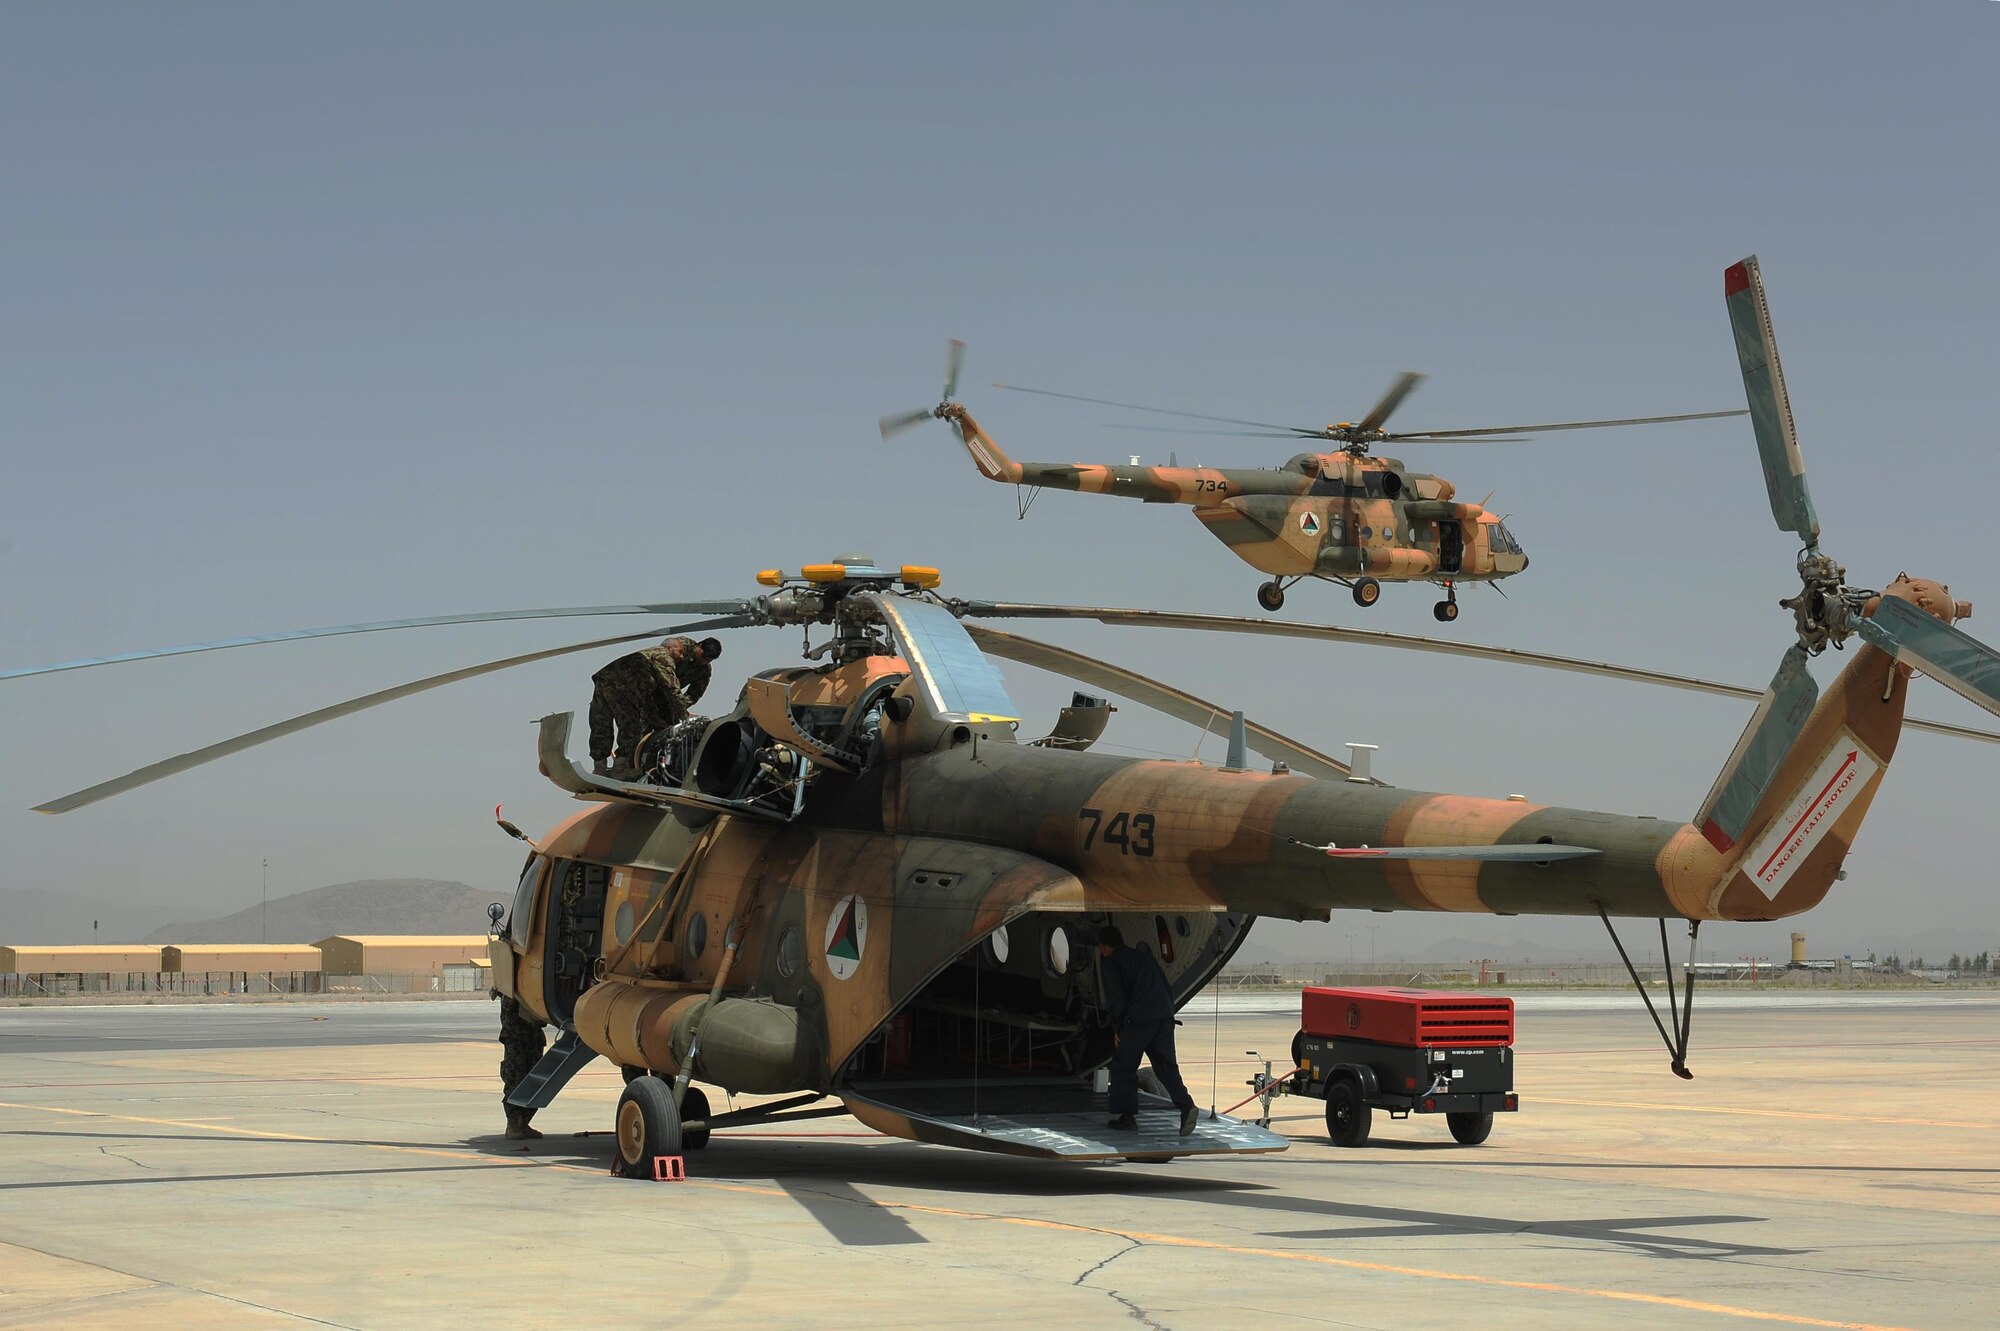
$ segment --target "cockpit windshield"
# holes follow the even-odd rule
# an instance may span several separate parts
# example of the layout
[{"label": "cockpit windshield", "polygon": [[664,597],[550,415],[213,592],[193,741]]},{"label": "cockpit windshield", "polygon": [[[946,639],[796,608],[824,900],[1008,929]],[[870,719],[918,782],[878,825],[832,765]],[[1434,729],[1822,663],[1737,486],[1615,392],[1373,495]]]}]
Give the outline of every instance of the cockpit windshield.
[{"label": "cockpit windshield", "polygon": [[1518,541],[1508,529],[1503,521],[1494,525],[1491,537],[1492,548],[1498,553],[1523,554],[1524,552]]}]

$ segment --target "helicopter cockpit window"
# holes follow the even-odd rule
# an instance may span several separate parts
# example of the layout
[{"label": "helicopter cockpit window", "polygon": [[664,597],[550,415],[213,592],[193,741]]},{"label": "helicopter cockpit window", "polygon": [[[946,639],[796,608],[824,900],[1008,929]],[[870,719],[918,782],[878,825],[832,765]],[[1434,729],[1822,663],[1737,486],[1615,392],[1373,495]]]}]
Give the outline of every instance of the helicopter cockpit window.
[{"label": "helicopter cockpit window", "polygon": [[1503,521],[1494,525],[1491,537],[1491,543],[1494,550],[1501,553],[1516,554],[1524,553],[1521,546],[1506,527]]},{"label": "helicopter cockpit window", "polygon": [[509,936],[512,942],[524,948],[528,943],[533,921],[533,900],[540,873],[541,861],[532,853],[528,858],[518,882],[509,923]]}]

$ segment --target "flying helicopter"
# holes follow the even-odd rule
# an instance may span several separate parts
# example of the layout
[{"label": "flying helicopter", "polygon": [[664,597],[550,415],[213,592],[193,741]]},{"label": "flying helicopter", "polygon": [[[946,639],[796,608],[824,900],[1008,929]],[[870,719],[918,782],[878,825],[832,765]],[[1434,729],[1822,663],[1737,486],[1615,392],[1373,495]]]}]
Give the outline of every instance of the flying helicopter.
[{"label": "flying helicopter", "polygon": [[[1276,469],[1219,468],[1129,465],[1015,462],[955,399],[964,343],[948,343],[943,397],[937,406],[881,417],[883,440],[934,417],[952,425],[983,477],[1019,487],[1067,490],[1190,505],[1205,528],[1247,564],[1271,577],[1257,588],[1257,602],[1267,612],[1282,609],[1287,587],[1309,577],[1348,586],[1357,605],[1370,608],[1380,600],[1383,582],[1430,582],[1445,590],[1432,612],[1441,623],[1457,620],[1459,584],[1495,584],[1528,568],[1529,557],[1504,520],[1481,504],[1459,501],[1451,480],[1410,470],[1399,459],[1372,455],[1384,443],[1459,444],[1525,441],[1531,432],[1619,427],[1740,416],[1743,410],[1440,431],[1388,432],[1383,426],[1425,376],[1405,371],[1361,420],[1311,428],[1216,417],[1005,384],[997,388],[1222,424],[1257,427],[1246,436],[1308,440],[1334,446],[1298,453]],[[1033,500],[1032,493],[1018,508],[1024,518]]]},{"label": "flying helicopter", "polygon": [[[1666,922],[1720,920],[1775,920],[1811,908],[1831,889],[1907,724],[1998,742],[1993,734],[1904,719],[1909,682],[1919,670],[2000,716],[2000,655],[1951,625],[1972,608],[1934,581],[1900,576],[1880,593],[1851,587],[1823,553],[1753,262],[1730,269],[1729,302],[1774,515],[1804,540],[1790,646],[1735,749],[1690,823],[1391,788],[1237,713],[1221,766],[1093,753],[1109,703],[1079,695],[1045,739],[1026,743],[996,660],[1056,669],[1083,683],[1200,723],[1230,712],[1140,673],[987,625],[1030,617],[1293,635],[1491,658],[1505,649],[1282,621],[943,598],[937,570],[850,558],[758,577],[770,591],[754,598],[508,611],[330,627],[9,671],[6,678],[274,641],[476,622],[597,615],[699,615],[676,633],[782,625],[828,631],[802,664],[753,675],[728,716],[686,722],[642,750],[640,780],[600,778],[568,754],[569,713],[541,719],[538,760],[548,779],[589,806],[537,839],[502,823],[531,849],[492,946],[496,986],[560,1036],[512,1097],[523,1107],[545,1106],[590,1059],[611,1058],[628,1076],[616,1112],[615,1169],[635,1177],[732,1125],[845,1112],[891,1136],[1026,1156],[1079,1160],[1269,1151],[1287,1144],[1253,1125],[1214,1115],[1183,1139],[1164,1099],[1145,1102],[1138,1132],[1109,1132],[1088,1076],[1109,1058],[1111,1038],[1084,929],[1109,922],[1148,945],[1183,1004],[1233,955],[1257,917],[1325,918],[1336,908],[1598,916]],[[660,635],[654,628],[458,669],[331,706],[172,758],[39,806],[59,814],[346,714],[515,664]],[[1739,696],[1734,686],[1570,658],[1511,655],[1532,664]],[[1804,662],[1858,636],[1862,643],[1822,696]],[[777,1099],[719,1112],[696,1083]],[[1672,1067],[1684,1075],[1690,1022],[1670,1001]]]}]

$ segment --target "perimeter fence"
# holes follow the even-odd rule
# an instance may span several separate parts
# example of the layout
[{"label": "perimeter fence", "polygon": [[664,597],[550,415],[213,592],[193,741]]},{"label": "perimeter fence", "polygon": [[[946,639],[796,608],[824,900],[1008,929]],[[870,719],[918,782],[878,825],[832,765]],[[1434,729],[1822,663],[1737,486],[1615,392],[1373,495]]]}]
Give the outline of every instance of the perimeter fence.
[{"label": "perimeter fence", "polygon": [[[1236,962],[1226,966],[1213,983],[1224,992],[1299,988],[1303,986],[1402,986],[1435,988],[1628,987],[1632,980],[1618,961],[1547,962],[1490,960],[1464,963],[1378,961],[1373,963],[1270,963]],[[1748,958],[1734,962],[1700,961],[1694,967],[1697,984],[1891,987],[1943,982],[1976,983],[1988,980],[1988,975],[1935,970],[1919,972],[1883,971],[1864,963],[1810,963],[1796,967]],[[1658,960],[1633,959],[1639,980],[1648,986],[1664,986],[1667,970]],[[1688,973],[1685,963],[1677,961],[1671,967],[1676,984]],[[1991,982],[2000,983],[2000,973]]]},{"label": "perimeter fence", "polygon": [[484,992],[491,982],[482,968],[450,967],[442,974],[428,973],[339,976],[324,976],[318,972],[84,972],[0,973],[0,998],[24,998],[96,996],[269,996],[343,994],[405,995],[431,993]]}]

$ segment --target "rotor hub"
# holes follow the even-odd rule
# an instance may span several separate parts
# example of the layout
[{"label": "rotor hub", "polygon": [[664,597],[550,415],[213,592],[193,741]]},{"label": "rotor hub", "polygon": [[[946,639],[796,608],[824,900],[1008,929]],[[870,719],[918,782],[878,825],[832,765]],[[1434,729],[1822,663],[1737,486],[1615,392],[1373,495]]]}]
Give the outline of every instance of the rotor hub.
[{"label": "rotor hub", "polygon": [[1813,545],[1801,552],[1797,567],[1803,584],[1799,593],[1778,603],[1792,612],[1800,644],[1809,655],[1818,655],[1829,647],[1838,649],[1855,633],[1866,604],[1878,595],[1876,591],[1846,586],[1844,568]]}]

